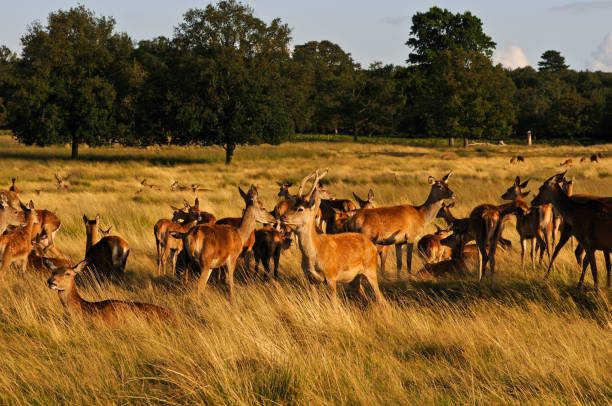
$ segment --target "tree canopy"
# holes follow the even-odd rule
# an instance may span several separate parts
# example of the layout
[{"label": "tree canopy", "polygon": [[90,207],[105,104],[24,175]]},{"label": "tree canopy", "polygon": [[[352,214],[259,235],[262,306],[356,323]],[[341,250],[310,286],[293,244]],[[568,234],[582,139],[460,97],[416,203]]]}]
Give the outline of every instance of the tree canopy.
[{"label": "tree canopy", "polygon": [[538,67],[539,71],[544,72],[557,72],[562,71],[568,68],[568,65],[565,64],[565,59],[559,51],[552,50],[548,50],[541,55],[541,59],[538,63]]}]

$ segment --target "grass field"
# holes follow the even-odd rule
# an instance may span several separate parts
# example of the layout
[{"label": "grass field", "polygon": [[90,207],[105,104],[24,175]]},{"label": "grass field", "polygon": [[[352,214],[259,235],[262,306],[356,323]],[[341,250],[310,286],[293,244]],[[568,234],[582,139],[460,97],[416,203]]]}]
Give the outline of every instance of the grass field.
[{"label": "grass field", "polygon": [[[531,178],[529,189],[534,193],[545,178],[559,171],[559,162],[612,147],[517,147],[429,148],[400,145],[313,142],[238,148],[232,166],[223,165],[224,153],[220,148],[181,148],[144,150],[126,148],[82,149],[82,161],[70,162],[68,147],[25,148],[6,136],[0,137],[0,181],[8,187],[11,176],[17,176],[23,202],[33,199],[37,208],[56,209],[63,225],[55,238],[60,249],[75,262],[84,257],[85,237],[82,215],[101,215],[103,228],[110,226],[130,243],[131,251],[124,284],[80,289],[86,300],[113,298],[151,302],[168,307],[178,315],[178,325],[169,327],[133,320],[115,329],[71,320],[41,274],[20,275],[16,268],[3,277],[0,294],[0,404],[412,404],[612,404],[612,344],[611,289],[606,289],[600,265],[601,294],[593,295],[590,274],[584,292],[574,290],[579,274],[570,249],[563,250],[550,284],[542,283],[543,267],[523,273],[514,225],[508,224],[503,235],[513,241],[513,250],[499,254],[496,289],[478,286],[473,272],[467,280],[421,281],[403,271],[400,279],[395,279],[394,258],[390,254],[387,276],[380,284],[390,306],[364,305],[345,297],[337,309],[323,296],[319,305],[312,300],[300,268],[301,255],[295,245],[281,257],[280,282],[248,279],[237,284],[236,300],[230,304],[224,285],[212,283],[203,297],[197,297],[194,285],[185,286],[168,276],[155,276],[155,249],[152,228],[157,219],[171,216],[170,206],[195,197],[192,193],[172,193],[168,187],[175,178],[183,184],[197,183],[213,191],[199,193],[200,207],[220,217],[240,215],[243,203],[236,186],[258,185],[261,200],[271,209],[276,202],[277,181],[296,181],[317,167],[329,167],[327,188],[341,198],[374,190],[376,206],[424,202],[428,192],[427,176],[441,177],[451,168],[455,173],[448,183],[456,194],[456,215],[466,216],[472,207],[483,202],[501,203],[500,196],[516,177]],[[596,164],[576,164],[568,173],[576,177],[575,192],[612,195],[612,158]],[[57,192],[53,174],[70,175],[71,192]],[[525,164],[509,165],[509,157],[518,153],[526,156]],[[161,188],[138,193],[142,179]],[[415,255],[413,271],[422,265]]]}]

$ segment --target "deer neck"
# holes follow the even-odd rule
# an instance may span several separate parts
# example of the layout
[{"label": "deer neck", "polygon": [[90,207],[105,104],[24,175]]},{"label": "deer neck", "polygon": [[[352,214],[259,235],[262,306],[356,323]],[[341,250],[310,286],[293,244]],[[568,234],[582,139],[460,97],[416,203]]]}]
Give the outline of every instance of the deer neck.
[{"label": "deer neck", "polygon": [[243,243],[249,238],[255,229],[256,226],[255,213],[256,208],[252,204],[248,205],[243,214],[240,225],[238,228],[238,232]]},{"label": "deer neck", "polygon": [[426,224],[430,223],[434,218],[437,214],[442,206],[443,199],[434,197],[434,196],[431,190],[429,195],[425,203],[418,207],[418,209],[421,213]]},{"label": "deer neck", "polygon": [[553,195],[551,200],[553,207],[557,209],[565,221],[566,219],[570,225],[574,225],[573,215],[574,209],[576,206],[574,201],[566,194],[559,188],[553,190]]},{"label": "deer neck", "polygon": [[99,235],[98,231],[97,226],[95,227],[90,230],[92,231],[87,233],[86,249],[86,254],[90,250],[92,246],[96,244],[99,240]]},{"label": "deer neck", "polygon": [[58,292],[59,298],[63,305],[70,313],[77,314],[81,314],[83,311],[83,306],[85,302],[80,296],[77,291],[76,286],[74,279],[73,279],[68,289]]},{"label": "deer neck", "polygon": [[497,208],[499,211],[502,218],[511,214],[515,213],[519,200],[523,199],[519,198],[515,200],[514,201],[497,206]]},{"label": "deer neck", "polygon": [[318,236],[313,219],[311,224],[305,224],[302,226],[296,228],[296,232],[298,239],[299,246],[303,256],[309,259],[315,258],[317,253],[316,247],[315,240]]},{"label": "deer neck", "polygon": [[[30,237],[31,237],[32,233],[33,226],[34,222],[33,213],[30,213],[25,227],[26,235]],[[31,240],[31,238],[27,239],[30,240]]]}]

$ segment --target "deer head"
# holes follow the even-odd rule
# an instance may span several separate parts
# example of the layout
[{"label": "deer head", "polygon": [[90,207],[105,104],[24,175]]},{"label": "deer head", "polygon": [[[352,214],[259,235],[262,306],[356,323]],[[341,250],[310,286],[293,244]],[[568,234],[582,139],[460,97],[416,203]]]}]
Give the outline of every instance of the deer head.
[{"label": "deer head", "polygon": [[43,257],[43,262],[47,268],[49,268],[52,272],[52,276],[48,279],[47,284],[50,289],[61,291],[70,289],[73,285],[75,276],[83,270],[88,265],[87,261],[83,261],[72,267],[58,267],[50,258]]},{"label": "deer head", "polygon": [[429,175],[428,182],[431,185],[430,198],[437,201],[450,198],[453,199],[455,198],[455,193],[449,188],[448,184],[448,180],[452,174],[452,170],[444,176],[441,180],[437,180],[433,177]]},{"label": "deer head", "polygon": [[505,193],[501,195],[501,199],[513,201],[526,196],[531,192],[528,191],[524,192],[523,189],[526,188],[529,181],[529,179],[521,183],[519,175],[517,176],[513,185],[509,187]]},{"label": "deer head", "polygon": [[360,198],[357,194],[353,192],[353,195],[358,204],[361,209],[368,208],[372,208],[374,207],[373,203],[374,193],[372,189],[370,189],[368,193],[367,200],[364,200]]},{"label": "deer head", "polygon": [[555,175],[546,180],[540,188],[539,187],[538,195],[536,195],[532,201],[532,205],[541,205],[545,204],[552,203],[554,196],[560,192],[564,193],[559,185],[563,183],[566,171],[563,172]]},{"label": "deer head", "polygon": [[266,224],[273,224],[277,221],[263,206],[261,202],[258,197],[258,193],[257,189],[253,184],[246,193],[239,187],[238,187],[240,195],[241,195],[246,205],[245,212],[250,212],[254,214],[255,221]]},{"label": "deer head", "polygon": [[324,177],[328,171],[327,169],[320,175],[317,170],[314,172],[315,180],[311,189],[308,194],[308,198],[304,198],[294,209],[284,214],[281,218],[282,223],[287,225],[294,226],[298,229],[306,227],[313,227],[313,223],[321,202],[321,198],[318,186],[320,179]]}]

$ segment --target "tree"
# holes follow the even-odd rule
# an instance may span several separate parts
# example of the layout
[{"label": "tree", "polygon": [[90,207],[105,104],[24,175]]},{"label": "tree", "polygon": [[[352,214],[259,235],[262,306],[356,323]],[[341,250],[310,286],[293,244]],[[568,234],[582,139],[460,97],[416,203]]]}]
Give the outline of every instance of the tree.
[{"label": "tree", "polygon": [[15,78],[14,66],[16,62],[16,56],[10,50],[10,49],[4,46],[0,46],[0,128],[6,125],[6,102],[14,90]]},{"label": "tree", "polygon": [[541,59],[538,63],[538,70],[541,72],[559,72],[567,69],[569,67],[565,63],[565,58],[558,51],[552,50],[548,50],[541,55]]},{"label": "tree", "polygon": [[478,52],[490,59],[496,44],[482,29],[482,20],[468,12],[454,14],[448,10],[437,7],[431,7],[426,13],[416,13],[412,18],[410,37],[406,43],[413,51],[406,62],[417,65],[427,65],[432,63],[438,53],[445,51],[461,50]]},{"label": "tree", "polygon": [[46,27],[37,22],[32,24],[21,40],[23,48],[22,57],[18,64],[18,88],[8,104],[8,117],[9,125],[18,140],[26,144],[48,145],[72,143],[72,159],[78,159],[78,146],[83,143],[93,146],[109,143],[130,135],[130,115],[126,109],[129,105],[129,84],[125,83],[134,69],[130,59],[132,49],[131,40],[124,34],[113,34],[115,22],[113,18],[97,17],[82,5],[68,10],[50,13]]},{"label": "tree", "polygon": [[290,29],[278,19],[273,20],[269,25],[254,16],[252,9],[232,0],[209,5],[204,9],[191,9],[184,16],[184,20],[176,29],[175,40],[181,57],[179,74],[181,79],[175,102],[177,117],[171,132],[173,142],[184,144],[221,145],[226,151],[226,165],[231,162],[236,146],[242,144],[279,143],[292,133],[295,127],[292,104],[291,81],[284,73],[291,65],[289,50]]}]

